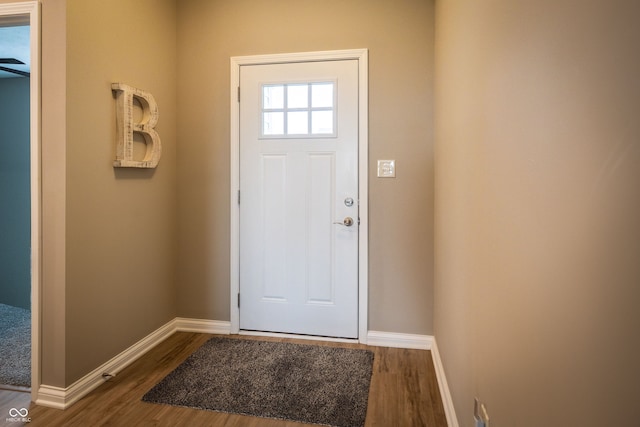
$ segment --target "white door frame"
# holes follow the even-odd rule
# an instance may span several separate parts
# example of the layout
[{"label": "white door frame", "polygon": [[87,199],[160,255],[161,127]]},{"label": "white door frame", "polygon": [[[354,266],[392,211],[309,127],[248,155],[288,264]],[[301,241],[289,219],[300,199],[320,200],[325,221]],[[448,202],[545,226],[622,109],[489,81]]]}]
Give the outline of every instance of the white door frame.
[{"label": "white door frame", "polygon": [[240,285],[239,229],[239,218],[240,212],[238,200],[240,185],[240,122],[239,117],[240,109],[238,93],[240,82],[240,67],[244,65],[255,65],[319,61],[358,60],[358,86],[359,95],[358,106],[358,115],[359,139],[358,143],[359,183],[359,213],[360,217],[358,267],[358,329],[359,341],[366,344],[368,328],[368,49],[353,49],[347,50],[248,56],[230,57],[230,169],[231,173],[230,196],[230,317],[230,333],[235,334],[239,333],[240,315],[238,304],[238,297]]},{"label": "white door frame", "polygon": [[41,156],[40,129],[40,5],[38,1],[0,4],[0,19],[4,18],[10,20],[14,17],[21,21],[28,22],[30,26],[30,167],[31,231],[31,400],[36,401],[41,378],[40,367],[40,312],[41,266]]}]

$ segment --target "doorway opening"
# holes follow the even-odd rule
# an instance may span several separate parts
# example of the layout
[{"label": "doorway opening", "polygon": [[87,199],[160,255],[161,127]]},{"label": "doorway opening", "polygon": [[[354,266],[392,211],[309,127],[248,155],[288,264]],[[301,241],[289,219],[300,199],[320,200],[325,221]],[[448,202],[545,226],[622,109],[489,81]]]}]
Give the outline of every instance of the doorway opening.
[{"label": "doorway opening", "polygon": [[41,194],[40,171],[40,93],[39,54],[40,38],[39,3],[33,2],[0,4],[0,116],[0,231],[0,326],[1,345],[8,344],[9,348],[0,351],[3,368],[0,373],[2,388],[26,392],[31,391],[32,401],[36,398],[40,380],[39,339],[40,297],[40,199]]}]

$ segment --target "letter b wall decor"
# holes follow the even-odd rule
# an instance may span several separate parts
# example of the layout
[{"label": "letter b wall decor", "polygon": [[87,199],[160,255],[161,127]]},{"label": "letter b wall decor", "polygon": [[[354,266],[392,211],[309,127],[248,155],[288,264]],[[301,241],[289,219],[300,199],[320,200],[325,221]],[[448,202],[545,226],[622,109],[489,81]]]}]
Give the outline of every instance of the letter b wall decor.
[{"label": "letter b wall decor", "polygon": [[[157,105],[153,96],[149,93],[121,83],[113,83],[111,87],[116,94],[116,118],[117,138],[116,157],[113,167],[155,168],[159,162],[162,150],[159,134],[154,129],[158,121],[159,114]],[[134,132],[141,134],[144,138],[146,145],[146,150],[143,160],[134,160]],[[142,119],[138,122],[134,121],[134,98],[139,102],[142,108]]]}]

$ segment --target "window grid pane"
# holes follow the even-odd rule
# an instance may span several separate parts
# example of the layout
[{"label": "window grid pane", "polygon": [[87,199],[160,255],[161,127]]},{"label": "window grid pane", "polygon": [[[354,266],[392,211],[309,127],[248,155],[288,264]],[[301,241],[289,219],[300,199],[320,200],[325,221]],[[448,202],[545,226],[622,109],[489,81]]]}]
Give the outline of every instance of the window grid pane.
[{"label": "window grid pane", "polygon": [[313,82],[309,83],[267,84],[262,86],[262,137],[268,137],[321,137],[335,136],[335,82]]},{"label": "window grid pane", "polygon": [[312,95],[312,108],[321,108],[325,107],[332,108],[334,100],[333,94],[334,84],[332,83],[317,83],[311,85]]},{"label": "window grid pane", "polygon": [[334,118],[332,109],[327,111],[312,111],[312,118],[311,122],[312,124],[312,128],[311,133],[315,135],[326,134],[333,134],[333,124]]},{"label": "window grid pane", "polygon": [[282,135],[284,132],[284,112],[263,112],[263,135]]},{"label": "window grid pane", "polygon": [[293,112],[287,112],[287,135],[306,135],[309,133],[308,122],[308,111],[297,111]]},{"label": "window grid pane", "polygon": [[284,85],[265,85],[263,88],[263,109],[267,110],[270,109],[280,109],[284,108]]},{"label": "window grid pane", "polygon": [[296,84],[294,85],[287,85],[287,108],[293,109],[300,108],[307,109],[309,104],[308,100],[309,96],[309,84]]}]

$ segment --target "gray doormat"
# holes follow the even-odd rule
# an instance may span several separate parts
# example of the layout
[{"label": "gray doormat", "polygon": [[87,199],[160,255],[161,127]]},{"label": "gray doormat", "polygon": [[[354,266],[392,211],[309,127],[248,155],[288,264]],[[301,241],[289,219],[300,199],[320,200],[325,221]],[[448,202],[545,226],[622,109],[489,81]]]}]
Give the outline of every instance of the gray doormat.
[{"label": "gray doormat", "polygon": [[142,397],[142,401],[247,415],[343,427],[365,425],[369,387],[372,372],[373,356],[372,351],[321,346],[224,338],[212,338]]}]

